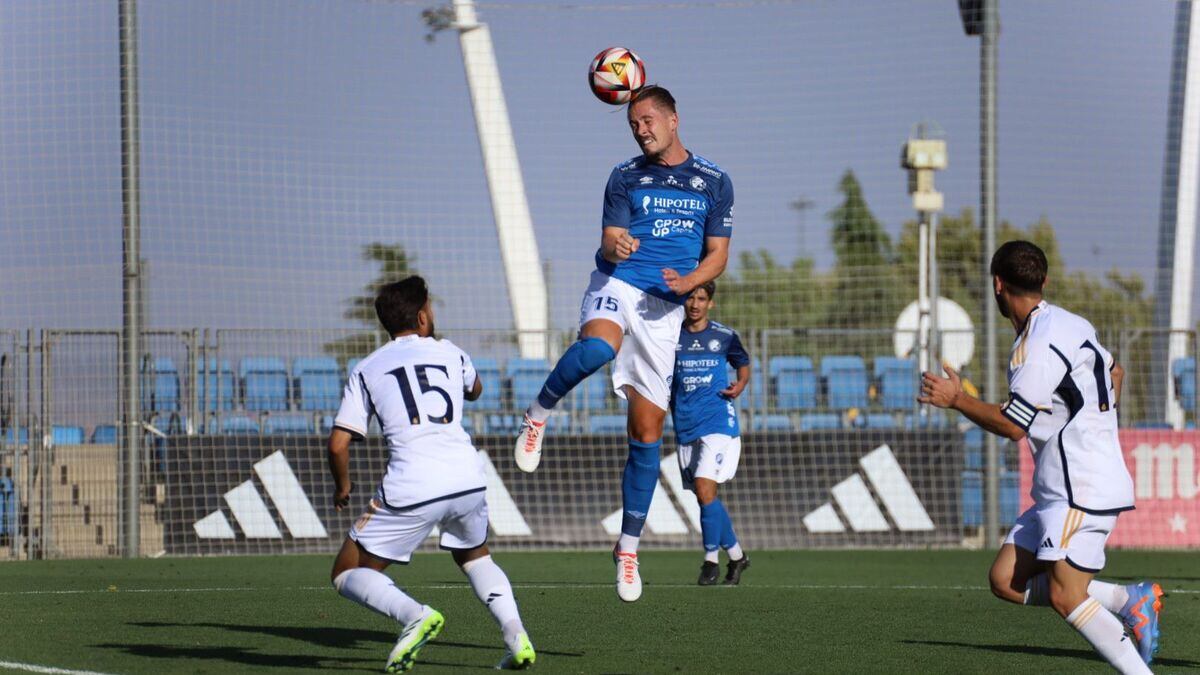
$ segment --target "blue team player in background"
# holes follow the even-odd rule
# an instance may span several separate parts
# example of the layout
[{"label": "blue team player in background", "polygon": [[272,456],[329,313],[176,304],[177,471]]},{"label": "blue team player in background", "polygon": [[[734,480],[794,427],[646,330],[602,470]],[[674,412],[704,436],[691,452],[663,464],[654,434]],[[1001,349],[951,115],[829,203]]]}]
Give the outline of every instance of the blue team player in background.
[{"label": "blue team player in background", "polygon": [[[686,318],[679,335],[672,390],[671,407],[676,436],[679,443],[678,459],[684,485],[694,492],[700,505],[700,518],[705,557],[698,581],[699,585],[715,585],[719,575],[719,549],[724,547],[729,558],[724,584],[737,585],[750,560],[738,543],[728,512],[717,495],[718,485],[733,478],[739,463],[741,447],[738,413],[734,401],[744,390],[750,379],[750,358],[735,331],[707,317],[714,304],[715,283],[711,281],[694,290],[685,304]],[[728,383],[727,363],[736,370],[736,382]]]},{"label": "blue team player in background", "polygon": [[637,549],[659,474],[663,422],[669,406],[676,345],[684,317],[684,302],[693,290],[718,277],[726,266],[732,229],[733,186],[725,170],[686,149],[678,137],[679,118],[674,98],[664,87],[648,86],[639,91],[627,109],[627,122],[642,154],[617,165],[610,174],[604,195],[601,244],[581,308],[579,340],[567,349],[528,408],[514,450],[515,461],[522,471],[534,471],[540,462],[546,420],[560,399],[587,377],[611,361],[614,392],[628,401],[629,454],[622,477],[622,528],[613,556],[617,567],[616,586],[619,597],[628,602],[638,600],[642,591]]}]

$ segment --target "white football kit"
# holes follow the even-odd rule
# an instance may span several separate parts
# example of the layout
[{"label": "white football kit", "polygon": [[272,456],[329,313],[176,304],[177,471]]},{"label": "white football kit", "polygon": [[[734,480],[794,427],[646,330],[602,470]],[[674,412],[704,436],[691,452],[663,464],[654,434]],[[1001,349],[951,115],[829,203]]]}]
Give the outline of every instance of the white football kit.
[{"label": "white football kit", "polygon": [[1001,410],[1008,419],[1025,430],[1034,456],[1033,506],[1021,516],[1005,541],[1037,553],[1037,559],[1051,561],[1064,559],[1079,569],[1096,573],[1104,566],[1104,545],[1120,512],[1134,508],[1133,482],[1123,459],[1118,436],[1118,423],[1110,372],[1114,365],[1113,357],[1099,344],[1094,327],[1085,319],[1044,301],[1032,310],[1012,349],[1008,374],[1010,397]]},{"label": "white football kit", "polygon": [[474,386],[477,375],[469,356],[450,341],[410,335],[396,338],[361,361],[351,372],[334,425],[361,439],[366,435],[370,415],[376,415],[390,452],[387,470],[367,511],[358,520],[348,535],[375,556],[403,563],[437,525],[441,531],[441,546],[450,549],[471,549],[483,544],[487,536],[486,479],[478,452],[461,424],[465,391]]}]

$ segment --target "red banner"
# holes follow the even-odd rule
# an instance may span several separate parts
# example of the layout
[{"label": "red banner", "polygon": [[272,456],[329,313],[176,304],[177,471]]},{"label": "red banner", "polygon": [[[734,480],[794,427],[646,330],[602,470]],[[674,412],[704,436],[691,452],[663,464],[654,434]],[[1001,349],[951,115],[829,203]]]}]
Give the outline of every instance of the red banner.
[{"label": "red banner", "polygon": [[[1113,547],[1171,548],[1200,547],[1200,477],[1197,473],[1197,449],[1200,445],[1200,431],[1186,431],[1121,429],[1120,436],[1124,458],[1135,484],[1136,510],[1120,514],[1117,525],[1108,542]],[[1032,486],[1033,462],[1027,441],[1020,443],[1020,483],[1022,512],[1033,504],[1029,495]]]}]

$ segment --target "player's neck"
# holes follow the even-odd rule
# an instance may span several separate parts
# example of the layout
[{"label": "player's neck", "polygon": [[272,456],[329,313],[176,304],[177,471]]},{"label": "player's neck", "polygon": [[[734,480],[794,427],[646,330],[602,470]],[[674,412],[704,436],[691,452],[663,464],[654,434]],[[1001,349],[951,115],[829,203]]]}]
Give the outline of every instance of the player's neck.
[{"label": "player's neck", "polygon": [[685,321],[684,325],[686,330],[691,333],[696,333],[704,331],[709,326],[709,321],[706,317],[695,322]]},{"label": "player's neck", "polygon": [[651,163],[671,167],[684,163],[689,158],[689,153],[677,139],[670,148],[650,158]]},{"label": "player's neck", "polygon": [[1011,302],[1009,318],[1016,332],[1019,333],[1024,329],[1032,312],[1042,301],[1042,296],[1014,297]]}]

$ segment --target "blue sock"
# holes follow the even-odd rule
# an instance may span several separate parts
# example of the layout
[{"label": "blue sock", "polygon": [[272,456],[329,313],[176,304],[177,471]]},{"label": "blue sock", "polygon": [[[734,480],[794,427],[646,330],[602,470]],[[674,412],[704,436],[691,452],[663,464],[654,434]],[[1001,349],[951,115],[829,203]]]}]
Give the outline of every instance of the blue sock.
[{"label": "blue sock", "polygon": [[722,520],[722,524],[720,538],[720,546],[725,549],[730,549],[738,545],[738,541],[733,529],[731,519],[726,509],[719,499],[715,499],[713,503],[719,507]]},{"label": "blue sock", "polygon": [[702,540],[705,551],[710,552],[717,551],[720,545],[727,515],[719,499],[710,503],[700,505],[700,518],[702,534]]},{"label": "blue sock", "polygon": [[537,397],[538,404],[547,409],[552,409],[558,402],[564,396],[587,377],[615,358],[615,353],[612,347],[602,339],[592,337],[580,340],[571,345],[559,360],[545,382]]},{"label": "blue sock", "polygon": [[635,537],[640,537],[657,483],[660,465],[661,439],[651,443],[643,443],[630,439],[629,444],[630,452],[623,472],[622,485],[623,510],[622,533]]}]

